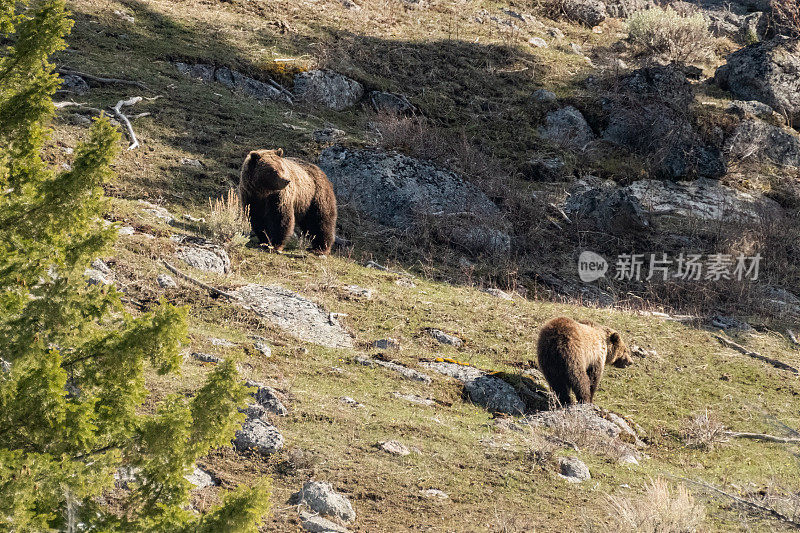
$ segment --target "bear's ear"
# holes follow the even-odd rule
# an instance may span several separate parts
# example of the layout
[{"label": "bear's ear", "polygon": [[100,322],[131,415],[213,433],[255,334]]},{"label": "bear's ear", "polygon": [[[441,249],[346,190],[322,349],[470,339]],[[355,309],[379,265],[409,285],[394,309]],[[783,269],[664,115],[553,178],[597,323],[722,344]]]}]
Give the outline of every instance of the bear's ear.
[{"label": "bear's ear", "polygon": [[247,159],[247,166],[252,169],[257,163],[259,161],[260,157],[260,153],[256,151],[252,151],[248,154]]},{"label": "bear's ear", "polygon": [[280,157],[283,157],[284,153],[283,148],[279,148],[275,150],[275,154]]},{"label": "bear's ear", "polygon": [[611,331],[611,332],[608,338],[610,343],[614,344],[618,344],[621,341],[619,333],[615,331]]}]

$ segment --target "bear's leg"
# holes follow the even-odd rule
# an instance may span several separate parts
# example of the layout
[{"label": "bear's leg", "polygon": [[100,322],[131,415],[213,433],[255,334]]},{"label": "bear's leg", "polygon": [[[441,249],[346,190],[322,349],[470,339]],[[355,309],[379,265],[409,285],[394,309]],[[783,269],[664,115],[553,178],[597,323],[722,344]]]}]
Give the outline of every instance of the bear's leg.
[{"label": "bear's leg", "polygon": [[603,373],[603,367],[595,364],[588,367],[587,372],[590,382],[589,403],[593,402],[594,396],[599,386],[599,383]]},{"label": "bear's leg", "polygon": [[585,370],[577,370],[569,373],[569,383],[570,387],[574,393],[578,403],[591,403],[591,385],[589,376]]},{"label": "bear's leg", "polygon": [[262,199],[261,201],[253,201],[246,204],[249,210],[249,216],[251,225],[251,229],[261,243],[266,243],[269,239],[267,231],[268,227],[268,220],[265,203]]},{"label": "bear's leg", "polygon": [[551,383],[550,387],[561,407],[565,407],[569,406],[572,402],[570,395],[568,383]]},{"label": "bear's leg", "polygon": [[288,242],[294,233],[295,225],[295,215],[292,209],[280,209],[278,218],[274,221],[275,227],[274,237],[270,240],[277,251],[281,251]]},{"label": "bear's leg", "polygon": [[311,250],[315,253],[324,255],[329,253],[334,243],[335,237],[335,214],[325,213],[323,209],[317,204],[313,203],[309,209],[304,219],[304,229],[310,233],[312,237]]}]

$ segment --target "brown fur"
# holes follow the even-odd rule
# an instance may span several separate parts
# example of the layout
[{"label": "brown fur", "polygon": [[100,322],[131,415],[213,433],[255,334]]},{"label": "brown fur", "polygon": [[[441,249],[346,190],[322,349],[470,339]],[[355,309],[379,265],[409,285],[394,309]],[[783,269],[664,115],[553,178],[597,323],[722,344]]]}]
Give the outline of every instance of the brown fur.
[{"label": "brown fur", "polygon": [[559,402],[565,406],[571,403],[570,390],[574,393],[578,403],[592,403],[606,364],[624,367],[632,363],[629,349],[617,332],[609,328],[586,321],[578,321],[565,317],[558,317],[545,324],[540,333],[538,343],[538,357],[539,367]]},{"label": "brown fur", "polygon": [[334,242],[337,213],[337,205],[332,185],[325,174],[319,167],[299,159],[283,157],[283,149],[271,150],[257,150],[249,153],[242,166],[239,188],[239,194],[243,205],[249,208],[251,226],[260,241],[270,245],[280,252],[292,236],[296,226],[312,236],[312,249],[315,253],[328,254]]}]

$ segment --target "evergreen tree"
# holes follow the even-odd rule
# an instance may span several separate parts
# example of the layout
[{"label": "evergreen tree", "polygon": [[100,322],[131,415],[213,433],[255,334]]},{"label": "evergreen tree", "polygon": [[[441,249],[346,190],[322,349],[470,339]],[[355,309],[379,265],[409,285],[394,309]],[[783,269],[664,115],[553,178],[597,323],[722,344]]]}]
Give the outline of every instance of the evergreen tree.
[{"label": "evergreen tree", "polygon": [[[45,0],[32,6],[16,0],[0,0],[0,85],[0,358],[0,529],[16,531],[78,530],[115,531],[254,531],[268,509],[269,482],[231,492],[221,506],[200,518],[186,510],[190,485],[184,477],[196,460],[214,447],[228,445],[242,416],[237,410],[248,394],[231,362],[219,365],[192,399],[176,396],[166,399],[153,414],[142,414],[141,406],[147,395],[144,373],[148,366],[163,374],[176,371],[180,363],[179,347],[186,334],[187,309],[163,303],[154,311],[135,318],[123,310],[119,293],[112,287],[88,286],[82,275],[87,264],[112,244],[116,230],[102,225],[103,197],[101,186],[111,175],[110,167],[120,135],[104,116],[94,121],[85,142],[76,149],[71,171],[57,172],[45,165],[41,155],[49,134],[47,126],[53,114],[52,96],[60,83],[47,57],[64,47],[64,38],[72,26],[62,0]],[[122,465],[137,474],[123,509],[112,511],[102,503],[102,494],[114,485],[113,473]]]}]

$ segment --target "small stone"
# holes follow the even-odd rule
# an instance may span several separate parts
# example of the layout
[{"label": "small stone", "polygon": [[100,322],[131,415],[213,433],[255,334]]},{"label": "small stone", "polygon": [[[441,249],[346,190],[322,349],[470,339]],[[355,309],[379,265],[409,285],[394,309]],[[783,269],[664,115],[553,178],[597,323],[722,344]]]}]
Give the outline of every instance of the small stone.
[{"label": "small stone", "polygon": [[373,295],[373,290],[365,288],[355,285],[348,285],[343,287],[344,291],[350,296],[359,299],[370,300]]},{"label": "small stone", "polygon": [[415,404],[427,406],[433,406],[437,403],[434,400],[416,395],[412,394],[402,394],[394,391],[393,396],[399,399],[402,399]]},{"label": "small stone", "polygon": [[576,55],[583,55],[583,51],[580,45],[579,45],[575,43],[569,43],[567,46],[567,51],[572,53]]},{"label": "small stone", "polygon": [[266,357],[271,357],[272,353],[272,350],[270,346],[264,342],[260,341],[256,341],[254,344],[254,348],[259,352]]},{"label": "small stone", "polygon": [[87,126],[91,125],[92,121],[85,116],[78,113],[73,113],[67,116],[67,121],[71,124],[77,126]]},{"label": "small stone", "polygon": [[635,456],[636,455],[630,454],[626,454],[621,457],[620,457],[618,462],[621,464],[638,465],[639,465],[639,462]]},{"label": "small stone", "polygon": [[428,331],[429,335],[440,343],[458,347],[462,346],[463,342],[460,338],[446,333],[438,329],[430,328]]},{"label": "small stone", "polygon": [[402,376],[409,379],[422,382],[429,385],[432,381],[428,375],[411,368],[392,362],[357,356],[353,358],[354,361],[365,366],[380,366],[396,372]]},{"label": "small stone", "polygon": [[409,278],[399,278],[395,280],[394,284],[398,286],[408,288],[412,288],[416,287],[416,285],[414,281]]},{"label": "small stone", "polygon": [[166,289],[177,288],[178,286],[175,280],[170,275],[164,274],[159,274],[157,277],[157,282],[160,287]]},{"label": "small stone", "polygon": [[191,357],[201,362],[212,363],[220,363],[225,360],[221,357],[211,354],[204,353],[200,352],[192,352]]},{"label": "small stone", "polygon": [[135,233],[135,229],[131,226],[122,226],[118,228],[118,234],[122,236],[127,236],[132,235]]},{"label": "small stone", "polygon": [[547,34],[552,37],[558,39],[563,39],[565,35],[564,35],[563,31],[558,28],[554,27],[548,27],[546,30]]},{"label": "small stone", "polygon": [[107,275],[100,271],[93,268],[89,268],[84,271],[84,277],[86,277],[88,285],[112,285],[113,281]]},{"label": "small stone", "polygon": [[487,288],[482,291],[491,295],[501,299],[508,300],[513,300],[512,296],[504,291],[496,288]]},{"label": "small stone", "polygon": [[592,28],[592,32],[595,34],[601,34],[603,33],[603,29],[599,26],[595,26]]},{"label": "small stone", "polygon": [[406,446],[399,442],[395,440],[386,441],[380,442],[376,445],[383,451],[389,453],[393,455],[404,456],[408,455],[411,453]]},{"label": "small stone", "polygon": [[345,396],[340,398],[341,401],[349,406],[354,408],[358,408],[363,407],[363,404],[350,397]]},{"label": "small stone", "polygon": [[294,494],[290,500],[291,504],[308,506],[311,510],[324,515],[334,516],[346,522],[351,522],[356,519],[356,514],[349,500],[345,495],[335,491],[330,483],[314,481],[309,481],[304,484],[302,490]]},{"label": "small stone", "polygon": [[571,483],[579,483],[591,478],[591,476],[588,468],[584,462],[574,457],[559,457],[559,463],[560,473],[559,475]]},{"label": "small stone", "polygon": [[201,161],[197,159],[187,158],[182,158],[180,161],[181,165],[193,167],[198,169],[202,169],[203,165]]},{"label": "small stone", "polygon": [[330,127],[319,130],[315,130],[311,135],[313,140],[318,143],[322,144],[334,142],[343,138],[347,134],[342,130]]},{"label": "small stone", "polygon": [[249,380],[245,382],[246,386],[256,388],[256,392],[252,393],[255,400],[255,404],[251,404],[243,411],[250,417],[262,417],[268,412],[276,414],[280,416],[286,416],[289,410],[284,406],[277,393],[274,389],[261,383],[255,382]]},{"label": "small stone", "polygon": [[373,347],[378,349],[387,350],[400,350],[401,348],[400,342],[396,339],[392,338],[386,338],[384,339],[380,339],[373,342]]},{"label": "small stone", "polygon": [[139,200],[140,205],[142,205],[142,211],[150,214],[170,224],[174,219],[173,215],[166,209],[160,206],[156,205],[144,200]]},{"label": "small stone", "polygon": [[197,466],[195,466],[193,472],[183,477],[195,486],[196,489],[200,489],[217,484],[209,473]]},{"label": "small stone", "polygon": [[135,22],[135,18],[129,14],[124,12],[120,10],[114,10],[114,14],[120,19],[130,23],[134,23]]},{"label": "small stone", "polygon": [[226,347],[234,347],[237,345],[229,340],[219,338],[209,337],[208,340],[213,346]]},{"label": "small stone", "polygon": [[416,108],[408,99],[405,95],[378,91],[372,91],[369,95],[370,102],[376,111],[380,112],[398,114],[411,114],[415,112]]},{"label": "small stone", "polygon": [[176,257],[180,259],[188,265],[199,270],[214,272],[220,274],[226,274],[230,268],[230,259],[225,249],[216,245],[206,244],[202,246],[195,245],[182,247],[175,253]]},{"label": "small stone", "polygon": [[535,47],[540,48],[547,48],[548,46],[547,42],[544,39],[540,37],[533,37],[528,40],[528,43]]},{"label": "small stone", "polygon": [[557,96],[553,92],[543,89],[539,89],[532,94],[532,98],[535,102],[544,103],[553,103],[557,101]]},{"label": "small stone", "polygon": [[433,498],[445,500],[445,499],[449,499],[449,495],[446,493],[438,489],[434,489],[425,489],[419,491],[421,495],[427,498]]}]

